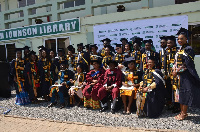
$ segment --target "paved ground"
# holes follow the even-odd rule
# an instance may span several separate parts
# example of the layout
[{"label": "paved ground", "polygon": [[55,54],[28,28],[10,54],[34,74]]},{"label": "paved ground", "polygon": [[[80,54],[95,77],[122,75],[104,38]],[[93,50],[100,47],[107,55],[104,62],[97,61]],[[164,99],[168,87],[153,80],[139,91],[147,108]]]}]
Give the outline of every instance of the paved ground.
[{"label": "paved ground", "polygon": [[[107,127],[100,125],[93,126],[89,124],[85,124],[77,122],[66,122],[47,120],[43,119],[27,118],[20,117],[14,116],[5,116],[1,115],[0,118],[0,131],[3,132],[142,132],[146,131],[151,132],[176,132],[176,130],[170,130],[164,129],[166,130],[156,129],[145,129],[139,128],[121,127]],[[178,131],[181,132],[183,131]]]}]

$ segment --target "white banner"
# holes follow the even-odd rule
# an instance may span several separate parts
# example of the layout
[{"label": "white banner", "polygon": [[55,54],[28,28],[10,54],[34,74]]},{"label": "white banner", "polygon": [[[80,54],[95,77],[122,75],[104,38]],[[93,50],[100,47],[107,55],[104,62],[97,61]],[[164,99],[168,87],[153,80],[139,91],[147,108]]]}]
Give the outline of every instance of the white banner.
[{"label": "white banner", "polygon": [[188,18],[187,14],[182,16],[176,16],[159,18],[151,19],[140,20],[134,21],[130,21],[114,23],[110,24],[96,25],[93,27],[94,35],[94,43],[99,45],[98,46],[100,50],[103,46],[103,43],[100,41],[103,39],[108,38],[112,40],[111,44],[114,46],[113,44],[121,44],[120,39],[123,38],[127,38],[129,42],[130,41],[132,41],[129,39],[135,36],[145,39],[144,40],[152,39],[153,41],[154,47],[156,48],[156,52],[160,50],[160,37],[163,36],[176,35],[176,34],[181,27],[188,29]]}]

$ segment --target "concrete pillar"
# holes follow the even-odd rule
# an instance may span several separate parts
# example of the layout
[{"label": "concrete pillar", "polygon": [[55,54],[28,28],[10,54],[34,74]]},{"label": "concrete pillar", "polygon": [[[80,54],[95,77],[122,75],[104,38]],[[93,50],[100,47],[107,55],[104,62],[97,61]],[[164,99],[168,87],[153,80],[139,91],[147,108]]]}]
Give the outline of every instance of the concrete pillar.
[{"label": "concrete pillar", "polygon": [[3,13],[1,11],[0,13],[0,19],[1,17],[0,21],[1,25],[0,23],[1,26],[0,29],[3,29],[1,30],[5,29],[5,25],[4,22],[5,18]]},{"label": "concrete pillar", "polygon": [[31,20],[28,18],[30,13],[31,13],[29,9],[26,7],[23,8],[24,18],[24,26],[28,26],[32,24]]},{"label": "concrete pillar", "polygon": [[52,21],[59,21],[60,19],[60,14],[57,13],[57,10],[59,10],[59,3],[58,5],[57,1],[53,0],[55,1],[52,1],[52,5],[51,9],[52,15]]},{"label": "concrete pillar", "polygon": [[142,9],[146,9],[149,8],[149,0],[141,0],[142,8]]},{"label": "concrete pillar", "polygon": [[86,34],[87,40],[87,44],[91,44],[89,43],[93,44],[94,42],[93,32],[87,32]]},{"label": "concrete pillar", "polygon": [[9,10],[9,7],[8,0],[5,0],[5,11]]},{"label": "concrete pillar", "polygon": [[94,9],[92,7],[92,0],[85,0],[86,10],[86,16],[89,16],[94,15]]}]

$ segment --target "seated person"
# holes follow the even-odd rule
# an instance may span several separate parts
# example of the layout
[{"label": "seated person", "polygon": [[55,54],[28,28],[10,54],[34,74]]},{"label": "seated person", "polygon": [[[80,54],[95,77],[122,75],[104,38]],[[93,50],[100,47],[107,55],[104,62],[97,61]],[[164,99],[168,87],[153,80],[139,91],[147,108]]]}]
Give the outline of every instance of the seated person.
[{"label": "seated person", "polygon": [[143,78],[140,84],[139,90],[137,96],[137,103],[136,101],[137,107],[137,114],[139,117],[143,117],[156,118],[161,114],[165,103],[165,98],[164,94],[165,88],[165,81],[164,81],[162,72],[159,70],[154,68],[155,66],[155,58],[153,57],[149,57],[149,59],[147,62],[148,68],[145,72],[143,76]]},{"label": "seated person", "polygon": [[[68,91],[70,83],[68,83],[69,80],[74,78],[74,73],[71,71],[66,69],[66,61],[63,61],[60,65],[60,70],[58,74],[58,81],[54,84],[57,85],[62,85],[60,86],[51,86],[50,88],[50,92],[49,96],[51,97],[51,104],[47,106],[50,107],[51,107],[57,104],[56,100],[55,102],[55,96],[57,92],[60,99],[61,109],[65,107],[65,102],[64,97],[67,96],[68,98],[69,94],[68,96]],[[68,101],[69,103],[69,98]]]},{"label": "seated person", "polygon": [[[121,97],[124,105],[124,109],[123,114],[130,114],[131,108],[131,106],[133,102],[134,100],[135,102],[137,90],[139,88],[139,84],[141,80],[141,76],[140,72],[136,70],[135,63],[135,59],[133,57],[129,57],[125,59],[125,60],[128,65],[128,70],[124,71],[122,77],[122,85],[120,92]],[[129,101],[128,106],[127,105],[127,96]]]},{"label": "seated person", "polygon": [[121,87],[122,81],[122,73],[120,69],[116,68],[118,64],[116,61],[112,60],[107,64],[109,65],[109,69],[106,70],[104,77],[104,84],[98,91],[98,97],[101,103],[101,108],[100,112],[102,112],[108,109],[107,103],[109,94],[110,95],[112,95],[113,102],[111,104],[111,113],[115,113],[116,107],[115,109],[118,100],[117,98],[120,90],[118,89]]},{"label": "seated person", "polygon": [[102,68],[101,67],[101,60],[99,59],[95,60],[92,60],[91,62],[94,68],[95,69],[91,70],[88,74],[87,72],[86,79],[87,82],[85,88],[83,89],[84,103],[84,107],[96,109],[99,109],[100,107],[99,103],[99,99],[97,95],[98,93],[99,88],[101,88],[103,83],[105,70]]},{"label": "seated person", "polygon": [[83,84],[84,80],[85,82],[85,76],[83,72],[83,65],[80,63],[77,64],[76,73],[73,81],[72,79],[69,80],[71,84],[71,88],[70,88],[68,93],[69,93],[70,98],[70,102],[71,106],[72,104],[74,105],[76,101],[78,103],[78,107],[80,105],[83,99],[83,97],[82,90],[84,85]]}]

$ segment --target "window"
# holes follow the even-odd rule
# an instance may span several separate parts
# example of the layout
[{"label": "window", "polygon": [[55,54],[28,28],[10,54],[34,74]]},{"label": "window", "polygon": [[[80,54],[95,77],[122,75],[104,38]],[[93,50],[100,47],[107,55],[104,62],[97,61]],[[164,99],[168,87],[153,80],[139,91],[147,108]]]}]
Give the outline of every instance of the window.
[{"label": "window", "polygon": [[175,0],[175,4],[180,4],[192,2],[199,1],[197,0]]},{"label": "window", "polygon": [[57,49],[60,48],[64,48],[65,52],[67,49],[68,45],[70,45],[70,38],[68,37],[64,37],[60,38],[56,38],[46,39],[44,42],[44,46],[49,49],[53,49],[53,51],[57,53]]},{"label": "window", "polygon": [[1,11],[1,2],[0,4],[0,13]]},{"label": "window", "polygon": [[189,43],[192,47],[196,55],[200,55],[200,44],[199,46],[200,42],[200,24],[196,24],[198,25],[189,25],[189,28],[188,28],[192,33],[193,34],[189,37],[190,39],[189,38]]},{"label": "window", "polygon": [[75,6],[85,5],[83,4],[85,4],[85,0],[75,0]]},{"label": "window", "polygon": [[[22,0],[18,1],[18,5],[19,9],[21,7],[23,7],[35,4],[35,0]],[[31,14],[36,14],[36,9],[32,9]],[[20,12],[20,17],[23,17],[24,16],[23,12]]]},{"label": "window", "polygon": [[9,62],[16,58],[15,49],[15,44],[2,44],[4,45],[0,45],[0,52],[1,50],[0,55],[0,61],[5,61]]},{"label": "window", "polygon": [[77,6],[84,5],[85,4],[85,0],[74,0],[76,1],[65,2],[64,4],[64,8],[67,8]]}]

